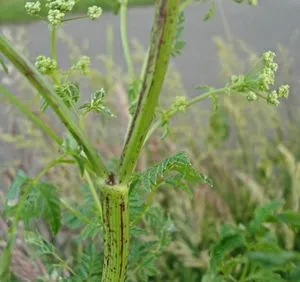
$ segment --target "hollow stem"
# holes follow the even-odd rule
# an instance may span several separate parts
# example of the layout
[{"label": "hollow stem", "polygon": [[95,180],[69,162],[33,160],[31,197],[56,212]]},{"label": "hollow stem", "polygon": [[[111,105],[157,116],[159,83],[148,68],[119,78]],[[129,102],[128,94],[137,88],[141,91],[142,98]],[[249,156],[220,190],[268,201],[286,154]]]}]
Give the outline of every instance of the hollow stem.
[{"label": "hollow stem", "polygon": [[103,212],[104,240],[104,260],[102,276],[102,282],[123,282],[125,281],[129,243],[129,221],[128,198],[128,190],[127,186],[123,185],[108,186],[104,185],[101,190],[101,197]]}]

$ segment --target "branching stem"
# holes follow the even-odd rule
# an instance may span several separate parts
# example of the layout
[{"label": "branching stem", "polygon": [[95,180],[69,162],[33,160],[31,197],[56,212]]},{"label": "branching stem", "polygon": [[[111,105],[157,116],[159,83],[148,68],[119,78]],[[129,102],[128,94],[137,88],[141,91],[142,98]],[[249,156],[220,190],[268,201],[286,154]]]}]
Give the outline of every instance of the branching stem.
[{"label": "branching stem", "polygon": [[78,127],[77,123],[74,119],[72,112],[68,108],[60,97],[56,93],[53,88],[48,82],[29,61],[16,50],[13,48],[11,43],[2,35],[0,35],[0,52],[22,73],[31,84],[40,94],[46,101],[50,106],[68,130],[73,136],[76,141],[81,145],[84,151],[96,174],[99,176],[105,177],[108,173],[104,164],[94,148],[86,137],[83,131]]},{"label": "branching stem", "polygon": [[172,52],[174,36],[176,29],[180,0],[158,0],[156,6],[156,14],[152,30],[151,43],[146,70],[141,87],[136,111],[131,122],[122,153],[119,165],[119,183],[126,183],[135,168],[142,146],[152,122],[167,69],[171,52]]}]

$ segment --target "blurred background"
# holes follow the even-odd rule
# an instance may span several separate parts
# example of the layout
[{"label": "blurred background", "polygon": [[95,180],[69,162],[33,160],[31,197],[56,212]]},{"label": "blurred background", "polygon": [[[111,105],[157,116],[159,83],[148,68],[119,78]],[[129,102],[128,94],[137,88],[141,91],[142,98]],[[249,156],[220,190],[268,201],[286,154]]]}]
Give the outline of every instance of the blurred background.
[{"label": "blurred background", "polygon": [[[219,227],[225,223],[246,224],[252,216],[255,208],[273,199],[284,199],[286,207],[298,211],[300,195],[300,117],[298,92],[300,80],[300,0],[261,0],[256,7],[234,3],[230,0],[215,1],[215,15],[207,21],[203,20],[209,8],[209,1],[196,1],[186,9],[183,35],[186,45],[181,55],[172,60],[160,103],[166,107],[178,96],[185,95],[191,97],[199,94],[198,85],[222,86],[232,74],[244,74],[252,60],[269,49],[275,52],[279,63],[278,84],[288,83],[291,87],[290,98],[276,108],[263,102],[251,103],[240,97],[223,97],[219,104],[219,111],[215,113],[209,100],[195,105],[185,114],[179,114],[172,122],[169,135],[161,141],[161,131],[151,138],[142,155],[138,168],[141,170],[175,152],[186,151],[196,166],[213,180],[214,187],[199,186],[191,188],[193,197],[180,190],[160,189],[154,203],[160,205],[173,219],[177,229],[172,242],[163,252],[156,266],[158,270],[153,276],[151,281],[199,281],[208,267],[210,245],[217,240]],[[102,6],[106,10],[98,21],[83,20],[66,23],[58,34],[58,59],[64,68],[81,55],[89,55],[92,60],[92,72],[82,82],[82,101],[88,99],[91,91],[104,86],[112,108],[120,119],[90,117],[86,122],[86,128],[98,149],[109,159],[113,160],[120,151],[128,120],[126,94],[128,82],[120,39],[119,18],[110,11],[107,2],[81,0],[76,7],[76,13],[85,12],[88,6],[95,4]],[[20,115],[17,110],[1,101],[0,108],[0,163],[2,192],[6,190],[14,177],[17,170],[21,169],[32,175],[50,159],[57,148],[47,143],[42,133]],[[0,29],[32,62],[39,54],[50,55],[49,29],[46,23],[33,21],[24,13],[24,0],[0,0]],[[140,68],[146,52],[153,15],[152,0],[133,0],[128,13],[128,27],[130,44],[136,68]],[[39,109],[41,102],[23,78],[10,67],[10,75],[0,74],[0,80],[35,111]],[[49,172],[46,177],[58,185],[62,194],[76,201],[80,195],[78,185],[81,181],[75,172],[63,166]],[[282,236],[286,249],[299,250],[299,237],[291,230],[284,230]],[[70,233],[66,230],[57,244],[66,255],[70,252]],[[63,130],[50,112],[43,118],[59,131]]]}]

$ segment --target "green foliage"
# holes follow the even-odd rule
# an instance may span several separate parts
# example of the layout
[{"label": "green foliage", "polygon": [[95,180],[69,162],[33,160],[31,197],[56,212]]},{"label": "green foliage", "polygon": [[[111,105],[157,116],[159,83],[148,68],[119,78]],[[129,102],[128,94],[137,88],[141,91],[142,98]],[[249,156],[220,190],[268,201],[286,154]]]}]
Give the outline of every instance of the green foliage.
[{"label": "green foliage", "polygon": [[149,278],[154,277],[157,273],[156,262],[162,253],[169,244],[176,229],[170,218],[164,215],[164,210],[160,207],[156,206],[148,210],[144,215],[143,226],[138,228],[136,227],[131,228],[131,239],[133,243],[131,245],[129,258],[128,273],[129,281],[149,281]]},{"label": "green foliage", "polygon": [[186,44],[186,42],[181,39],[184,28],[184,24],[185,20],[184,12],[180,12],[178,16],[177,28],[175,36],[173,49],[172,52],[172,56],[175,56],[173,57],[180,55],[182,51]]},{"label": "green foliage", "polygon": [[[6,211],[7,216],[16,216],[17,220],[23,220],[26,225],[29,226],[35,221],[42,219],[46,221],[54,234],[58,233],[60,226],[60,206],[59,199],[56,187],[52,184],[44,182],[40,182],[36,183],[28,178],[23,172],[19,172],[15,180],[12,184],[7,195],[5,213]],[[23,184],[27,182],[27,186]]]},{"label": "green foliage", "polygon": [[[154,194],[159,186],[165,184],[180,188],[189,193],[189,189],[185,182],[186,181],[191,184],[197,182],[209,184],[212,187],[212,181],[206,176],[196,170],[192,165],[189,159],[185,153],[178,153],[169,157],[157,164],[151,167],[144,172],[141,173],[134,176],[131,182],[129,197],[130,215],[131,221],[135,222],[135,221],[140,219],[144,212],[147,210],[153,199]],[[149,198],[145,201],[145,196],[147,193]],[[172,174],[168,177],[171,172]]]},{"label": "green foliage", "polygon": [[80,106],[80,108],[83,112],[81,113],[84,115],[88,113],[89,112],[93,112],[102,113],[111,117],[114,117],[114,115],[109,108],[105,105],[104,100],[104,98],[105,94],[104,89],[100,89],[92,94],[91,97],[91,101]]},{"label": "green foliage", "polygon": [[[247,176],[234,170],[230,159],[226,164],[222,163],[225,153],[224,144],[229,136],[232,113],[229,109],[227,98],[236,93],[250,101],[266,100],[269,104],[278,105],[280,99],[287,98],[289,90],[288,85],[282,85],[273,90],[277,65],[274,61],[275,53],[266,51],[252,66],[246,74],[231,75],[224,87],[219,89],[208,86],[200,87],[204,92],[190,100],[183,95],[176,97],[168,110],[159,110],[158,118],[149,132],[143,128],[139,145],[148,140],[157,128],[162,127],[164,132],[163,137],[167,140],[171,117],[177,113],[184,113],[193,103],[212,97],[213,109],[209,124],[209,132],[206,137],[207,152],[194,145],[198,142],[196,129],[181,131],[192,135],[189,148],[199,164],[195,168],[185,153],[178,153],[141,172],[130,175],[129,211],[130,215],[130,254],[128,260],[128,281],[200,281],[207,266],[209,270],[202,281],[297,281],[299,277],[299,255],[297,251],[299,220],[297,190],[297,164],[283,148],[279,149],[289,167],[288,171],[295,200],[285,206],[282,201],[274,201],[256,209],[252,220],[252,210],[256,206],[245,191],[245,185],[264,190],[254,181],[263,179],[267,185],[271,186],[268,180],[268,168],[262,167],[263,173],[256,173],[257,162],[248,159],[246,150],[241,153],[247,156],[239,164],[239,169],[250,168],[253,178],[248,181]],[[92,112],[113,116],[107,101],[108,96],[101,87],[106,82],[102,75],[97,76],[90,67],[91,61],[86,55],[80,58],[66,70],[61,70],[56,59],[55,32],[65,19],[65,13],[70,11],[74,5],[73,1],[48,2],[48,21],[51,27],[51,58],[39,56],[36,63],[39,72],[33,72],[40,80],[34,84],[41,84],[38,92],[56,97],[52,109],[60,108],[67,119],[60,117],[67,130],[62,141],[58,138],[60,156],[45,167],[34,180],[19,170],[6,196],[5,211],[8,219],[12,219],[12,226],[8,232],[8,241],[1,258],[0,276],[2,280],[7,281],[19,221],[25,222],[25,241],[46,266],[49,277],[55,274],[58,281],[100,281],[102,273],[101,263],[106,267],[107,255],[104,259],[103,244],[103,218],[98,189],[102,182],[113,186],[120,180],[117,165],[107,167],[105,161],[98,171],[95,166],[102,157],[84,137],[87,131],[84,123],[87,113]],[[158,38],[153,38],[158,47],[152,55],[157,57],[149,56],[149,67],[142,71],[144,81],[123,73],[128,96],[129,115],[144,114],[137,103],[139,95],[148,94],[141,91],[141,85],[154,88],[155,95],[161,91],[156,79],[163,81],[164,73],[159,66],[165,65],[169,55],[162,47]],[[66,191],[66,195],[58,195],[57,185],[40,179],[49,178],[56,183],[56,177],[47,172],[60,163],[74,163],[75,159],[81,174],[75,177],[75,186],[79,186],[83,180],[82,195],[76,195],[71,184],[72,192]],[[179,55],[186,44],[181,38],[184,26],[184,16],[182,8],[178,16],[176,30],[167,30],[175,33],[175,37],[167,47],[171,47],[173,56]],[[78,76],[98,81],[89,101],[79,106],[80,88]],[[195,206],[191,218],[185,221],[171,217],[170,213],[177,209],[186,214],[187,201],[182,201],[182,206],[173,204],[174,197],[187,197],[190,205]],[[215,174],[218,185],[212,185],[212,181],[197,170],[200,162],[210,168],[222,171]],[[146,166],[157,152],[151,148],[151,143],[145,143]],[[156,190],[160,187],[172,186],[188,192],[189,197],[174,191],[172,199],[169,189]],[[120,17],[126,15],[126,2],[114,1],[116,13],[122,8]],[[219,192],[224,189],[229,199],[225,204],[237,207],[224,209]],[[28,12],[34,16],[40,13],[39,5],[27,4]],[[101,138],[101,150],[105,151],[105,156],[110,155],[111,140],[105,144]],[[215,231],[223,220],[229,222],[220,228],[220,239],[215,243]],[[101,8],[94,7],[89,14],[93,20],[101,14]],[[52,231],[48,233],[39,226],[40,220],[44,220]],[[211,18],[215,12],[213,1],[204,20]],[[205,252],[212,244],[210,265],[206,261]],[[242,147],[244,139],[237,125],[236,130]],[[233,161],[241,155],[238,150],[229,156]],[[54,86],[55,92],[48,92],[48,81]],[[134,119],[129,124],[128,137],[135,123]],[[153,34],[159,34],[161,25],[156,25]],[[25,73],[28,78],[34,69],[28,68]],[[260,198],[263,203],[269,198],[278,198],[264,196]],[[75,127],[69,127],[68,119],[72,120]],[[231,106],[236,114],[240,107]],[[105,131],[101,128],[101,137],[105,138]],[[116,163],[120,163],[123,159],[115,157]],[[192,196],[197,196],[195,202],[191,204]],[[68,242],[60,243],[64,235]],[[38,115],[33,116],[43,125]],[[93,134],[96,126],[92,119]],[[116,80],[113,75],[111,79],[114,85]],[[215,205],[213,213],[209,205]],[[116,92],[115,86],[107,85]],[[248,1],[252,6],[257,1]],[[239,193],[240,198],[235,198],[235,193]],[[131,159],[130,165],[138,159]],[[240,181],[237,186],[236,174]],[[124,222],[119,220],[120,228]],[[129,143],[125,142],[124,151]],[[80,134],[74,134],[77,128]],[[233,222],[242,222],[239,226]],[[152,72],[157,67],[157,74]],[[86,150],[90,145],[93,150]],[[275,156],[281,161],[283,157]],[[242,204],[244,209],[238,210]],[[54,6],[59,4],[59,10]],[[47,80],[38,74],[43,74]]]},{"label": "green foliage", "polygon": [[178,153],[169,157],[157,164],[146,170],[146,171],[139,175],[139,179],[144,187],[146,191],[150,191],[154,189],[159,185],[160,181],[164,180],[166,174],[172,171],[176,172],[180,175],[180,179],[183,179],[192,182],[197,181],[208,182],[208,178],[199,172],[192,166],[191,162],[185,153]]},{"label": "green foliage", "polygon": [[103,253],[96,249],[94,245],[90,244],[86,246],[79,259],[76,263],[76,268],[75,266],[74,270],[76,274],[75,278],[74,276],[67,278],[66,278],[61,281],[68,282],[73,282],[73,281],[77,282],[84,281],[88,281],[95,282],[100,281],[102,273],[102,268],[99,268],[99,264],[100,262],[100,266],[103,262]]},{"label": "green foliage", "polygon": [[[296,281],[300,278],[299,273],[299,265],[300,256],[298,252],[284,250],[278,240],[278,235],[275,230],[279,227],[282,221],[280,208],[282,208],[283,203],[278,201],[273,201],[257,209],[251,222],[246,226],[240,226],[226,225],[221,228],[219,241],[215,243],[211,251],[211,261],[209,270],[202,281],[212,281],[211,279],[216,279],[214,281],[227,281],[227,279],[236,279],[233,281]],[[300,216],[299,212],[293,212],[289,211],[288,216],[291,220],[285,220],[287,225],[293,224],[294,220]]]},{"label": "green foliage", "polygon": [[60,221],[61,217],[60,210],[60,205],[56,187],[52,184],[44,182],[40,182],[32,187],[30,193],[28,193],[21,212],[22,218],[24,222],[29,224],[33,219],[37,219],[41,218],[45,220],[49,225],[53,233],[57,233],[59,231],[61,222]]},{"label": "green foliage", "polygon": [[17,171],[15,178],[8,190],[5,201],[6,206],[13,206],[17,204],[18,203],[21,190],[22,186],[25,184],[28,179],[28,176],[23,171],[19,170],[20,171]]}]

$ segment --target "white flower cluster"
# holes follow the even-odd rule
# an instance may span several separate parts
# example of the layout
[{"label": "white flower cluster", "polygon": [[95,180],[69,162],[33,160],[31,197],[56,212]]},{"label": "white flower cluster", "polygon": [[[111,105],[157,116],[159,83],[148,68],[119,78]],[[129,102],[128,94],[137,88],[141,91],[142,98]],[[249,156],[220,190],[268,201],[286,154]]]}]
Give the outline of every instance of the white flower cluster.
[{"label": "white flower cluster", "polygon": [[88,10],[87,14],[90,19],[94,20],[99,18],[102,14],[102,8],[97,6],[92,6],[88,8]]},{"label": "white flower cluster", "polygon": [[82,56],[78,61],[77,63],[72,66],[73,71],[74,70],[77,70],[81,72],[81,74],[86,75],[89,73],[90,69],[91,61],[89,57],[87,56]]},{"label": "white flower cluster", "polygon": [[64,19],[65,14],[58,10],[49,10],[48,17],[48,19],[51,25],[56,26],[62,23],[63,17]]},{"label": "white flower cluster", "polygon": [[71,11],[76,3],[75,0],[48,0],[48,3],[46,5],[47,8],[49,8],[49,10],[58,10],[63,13],[67,13],[67,12]]},{"label": "white flower cluster", "polygon": [[261,57],[261,62],[259,66],[255,66],[251,73],[245,76],[235,76],[235,75],[231,77],[231,86],[233,91],[246,95],[248,101],[256,101],[260,97],[266,99],[269,104],[278,105],[280,104],[279,98],[287,98],[289,93],[289,85],[282,85],[276,90],[271,89],[275,82],[275,74],[278,68],[278,64],[274,61],[276,54],[272,51],[268,51],[263,53]]},{"label": "white flower cluster", "polygon": [[288,98],[289,92],[289,85],[282,85],[276,90],[274,90],[269,93],[267,97],[267,102],[270,104],[276,105],[276,106],[280,104],[279,98]]},{"label": "white flower cluster", "polygon": [[35,65],[38,70],[43,74],[49,74],[56,70],[57,68],[57,62],[54,60],[50,58],[41,55],[36,58],[36,60]]},{"label": "white flower cluster", "polygon": [[32,16],[36,16],[40,13],[41,9],[41,3],[38,1],[34,2],[26,2],[25,7],[26,12],[30,15]]},{"label": "white flower cluster", "polygon": [[274,62],[275,55],[276,54],[270,51],[269,51],[264,53],[263,53],[262,57],[263,63],[263,68],[259,76],[261,86],[262,90],[264,90],[266,91],[270,89],[270,85],[273,85],[275,81],[275,72],[277,71],[278,67],[277,63]]},{"label": "white flower cluster", "polygon": [[48,0],[46,7],[49,9],[48,14],[48,19],[51,25],[56,26],[62,23],[66,13],[71,11],[76,3],[76,1],[74,0]]},{"label": "white flower cluster", "polygon": [[257,96],[253,91],[250,91],[247,96],[247,100],[249,101],[253,101],[257,100],[258,97]]}]

